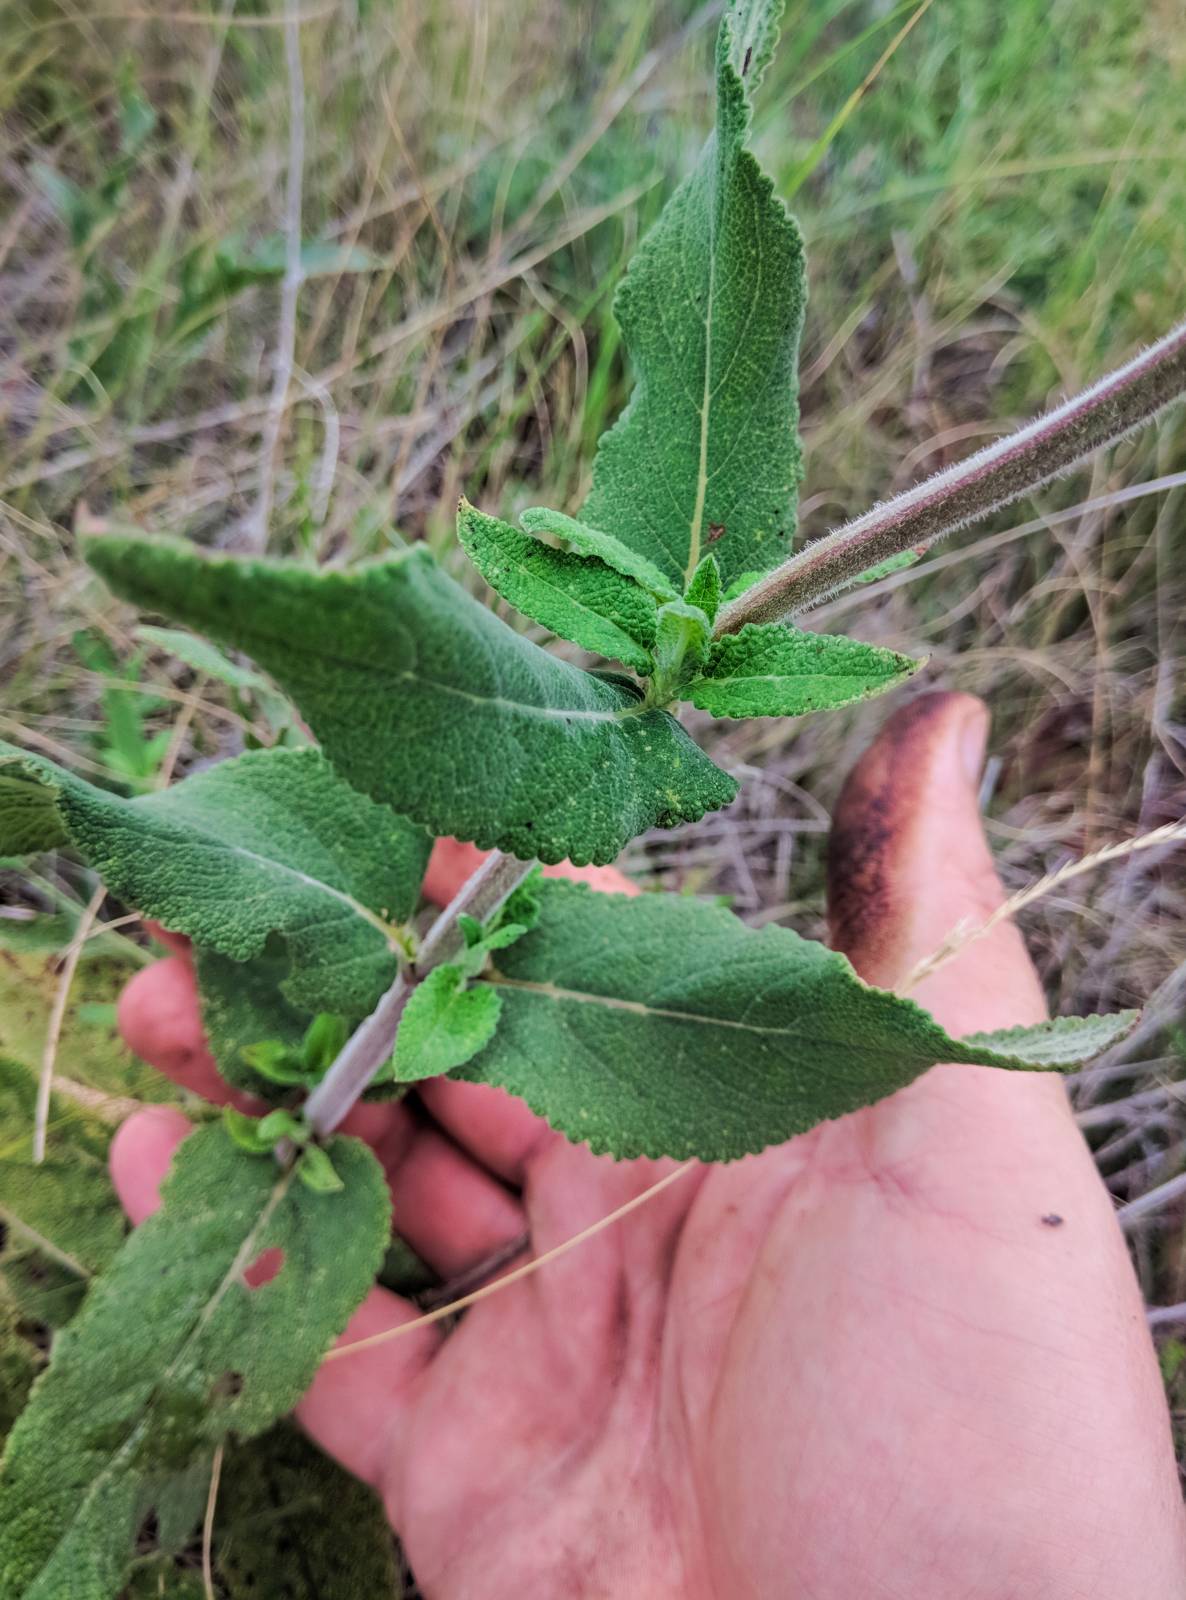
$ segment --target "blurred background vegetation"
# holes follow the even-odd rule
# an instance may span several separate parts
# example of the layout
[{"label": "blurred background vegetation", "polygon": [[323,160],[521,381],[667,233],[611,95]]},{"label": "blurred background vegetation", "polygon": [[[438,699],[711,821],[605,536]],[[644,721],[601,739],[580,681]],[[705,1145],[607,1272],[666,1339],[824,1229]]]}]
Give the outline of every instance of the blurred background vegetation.
[{"label": "blurred background vegetation", "polygon": [[[508,517],[532,502],[576,510],[586,489],[595,442],[630,393],[611,297],[631,250],[689,164],[710,122],[709,47],[720,7],[669,0],[290,0],[289,14],[263,0],[0,0],[0,732],[131,794],[251,744],[294,736],[271,697],[145,635],[75,559],[78,529],[124,523],[221,546],[345,563],[423,538],[464,578],[450,527],[457,493]],[[802,365],[806,537],[963,455],[1132,354],[1183,315],[1186,251],[1186,45],[1179,0],[905,0],[789,0],[782,48],[760,94],[754,141],[808,237],[811,295]],[[1186,588],[1186,413],[1181,411],[915,567],[818,614],[830,626],[932,658],[919,686],[954,685],[987,697],[995,722],[983,803],[1006,882],[1018,888],[1084,852],[1183,817],[1186,786],[1182,653]],[[1079,1114],[1129,1229],[1149,1302],[1180,1308],[1157,1321],[1173,1404],[1186,1415],[1185,1119],[1176,1088],[1185,1048],[1186,878],[1170,846],[1083,876],[1032,906],[1023,919],[1056,1011],[1157,1001],[1135,1044],[1074,1086]],[[715,757],[748,781],[730,813],[635,843],[627,866],[663,887],[726,895],[744,918],[822,929],[822,847],[838,782],[887,709],[877,704],[821,721],[703,726]],[[0,1054],[36,1058],[61,954],[96,885],[65,860],[0,877]],[[59,1070],[98,1095],[151,1096],[142,1072],[113,1064],[112,1001],[118,979],[146,954],[130,922],[89,942]]]}]

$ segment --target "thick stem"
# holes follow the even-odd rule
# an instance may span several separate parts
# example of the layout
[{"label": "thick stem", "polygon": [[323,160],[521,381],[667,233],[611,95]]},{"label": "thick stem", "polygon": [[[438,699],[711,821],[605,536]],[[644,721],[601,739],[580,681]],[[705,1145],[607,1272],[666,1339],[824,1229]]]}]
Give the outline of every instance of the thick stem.
[{"label": "thick stem", "polygon": [[464,942],[458,918],[465,913],[481,923],[492,917],[537,865],[534,861],[524,862],[496,851],[491,853],[434,921],[420,946],[412,972],[401,972],[370,1015],[362,1021],[308,1099],[303,1111],[315,1134],[324,1136],[338,1126],[372,1081],[375,1073],[391,1055],[404,1007],[417,983],[460,950]]},{"label": "thick stem", "polygon": [[773,621],[826,600],[871,567],[899,553],[924,547],[1021,497],[1143,424],[1186,392],[1186,322],[1138,356],[1079,395],[1003,439],[810,544],[722,609],[716,621],[715,635],[736,632],[747,623]]}]

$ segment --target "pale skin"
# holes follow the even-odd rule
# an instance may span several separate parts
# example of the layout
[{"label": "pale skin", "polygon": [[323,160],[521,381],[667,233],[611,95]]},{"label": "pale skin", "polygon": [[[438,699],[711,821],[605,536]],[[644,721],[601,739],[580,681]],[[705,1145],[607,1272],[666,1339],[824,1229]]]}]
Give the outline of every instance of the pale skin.
[{"label": "pale skin", "polygon": [[[325,1365],[297,1411],[309,1434],[379,1492],[430,1600],[551,1600],[554,1596],[678,1600],[1179,1600],[1186,1591],[1186,1534],[1163,1394],[1135,1280],[1113,1211],[1055,1077],[941,1066],[885,1102],[729,1168],[694,1170],[619,1223],[476,1307],[447,1338],[434,1326]],[[1002,897],[976,812],[976,783],[988,722],[983,706],[964,695],[932,695],[895,715],[851,777],[836,816],[831,877],[831,935],[869,981],[892,986],[964,916],[981,919]],[[614,1164],[568,1144],[499,1091],[441,1081],[424,1089],[425,1116],[403,1107],[365,1107],[352,1122],[387,1165],[399,1229],[442,1274],[457,1274],[526,1228],[541,1254],[655,1182],[671,1163]],[[924,982],[916,995],[955,1034],[1041,1019],[1043,994],[1017,932],[1006,924]],[[172,1077],[214,1098],[227,1098],[203,1044],[190,966],[183,950],[134,979],[120,1011],[128,1041]],[[186,1119],[157,1109],[130,1119],[113,1147],[114,1180],[133,1221],[148,1215]],[[344,1343],[413,1321],[413,1307],[376,1288],[352,1321]],[[473,863],[466,846],[434,855],[428,891],[444,900]],[[605,869],[599,887],[629,888]]]}]

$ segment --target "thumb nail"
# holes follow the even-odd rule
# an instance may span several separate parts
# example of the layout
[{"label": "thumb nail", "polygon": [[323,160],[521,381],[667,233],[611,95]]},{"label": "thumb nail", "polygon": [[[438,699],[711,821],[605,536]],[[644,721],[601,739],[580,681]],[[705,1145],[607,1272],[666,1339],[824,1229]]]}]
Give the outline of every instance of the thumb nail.
[{"label": "thumb nail", "polygon": [[969,786],[974,788],[978,786],[983,768],[987,744],[988,726],[988,716],[985,708],[979,705],[970,710],[964,721],[959,734],[961,760]]}]

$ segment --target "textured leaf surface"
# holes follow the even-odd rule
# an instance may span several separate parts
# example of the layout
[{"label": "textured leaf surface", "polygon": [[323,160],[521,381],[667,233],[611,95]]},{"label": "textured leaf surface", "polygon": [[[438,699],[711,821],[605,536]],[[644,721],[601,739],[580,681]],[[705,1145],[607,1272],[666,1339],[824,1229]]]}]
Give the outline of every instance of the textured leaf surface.
[{"label": "textured leaf surface", "polygon": [[145,606],[175,614],[250,653],[290,694],[346,780],[433,830],[532,859],[608,863],[638,832],[697,819],[732,799],[737,789],[665,712],[643,710],[636,692],[623,682],[584,673],[526,641],[446,577],[423,548],[353,572],[315,572],[292,565],[203,557],[187,546],[108,537],[89,543],[89,561],[121,593]]},{"label": "textured leaf surface", "polygon": [[297,1050],[313,1015],[288,1002],[282,988],[290,973],[290,957],[280,941],[271,940],[264,954],[248,962],[238,962],[209,949],[195,949],[195,970],[207,1043],[222,1076],[232,1085],[264,1099],[288,1099],[288,1092],[253,1070],[242,1054],[245,1049],[266,1040],[275,1040]]},{"label": "textured leaf surface", "polygon": [[674,895],[620,896],[596,894],[579,884],[543,883],[540,925],[500,957],[500,971],[485,979],[504,997],[501,1023],[489,1047],[456,1076],[501,1085],[519,1096],[572,1139],[622,1157],[649,1155],[730,1161],[892,1094],[937,1062],[974,1062],[1012,1068],[1071,1066],[1097,1053],[1132,1028],[1134,1014],[1059,1021],[984,1039],[954,1040],[916,1003],[863,984],[844,957],[779,926],[752,930],[721,908]]},{"label": "textured leaf surface", "polygon": [[802,466],[798,438],[798,347],[806,298],[800,233],[745,144],[750,123],[750,93],[773,45],[782,0],[738,0],[727,9],[716,44],[717,124],[694,171],[675,193],[630,264],[613,304],[636,369],[636,389],[626,412],[599,444],[591,492],[580,515],[645,554],[682,587],[711,541],[726,583],[743,570],[768,568],[790,552]]},{"label": "textured leaf surface", "polygon": [[20,1063],[0,1057],[0,1220],[18,1243],[31,1247],[83,1279],[104,1268],[120,1248],[126,1230],[122,1212],[111,1186],[106,1163],[107,1130],[79,1108],[51,1095],[45,1161],[35,1166],[31,1159],[31,1143],[36,1093],[36,1077]]},{"label": "textured leaf surface", "polygon": [[[338,1195],[315,1195],[291,1172],[280,1175],[271,1160],[237,1153],[219,1126],[207,1126],[185,1140],[163,1189],[164,1207],[133,1233],[111,1269],[93,1287],[82,1310],[56,1341],[50,1367],[10,1436],[0,1476],[0,1593],[12,1600],[110,1600],[131,1550],[141,1508],[155,1481],[168,1482],[229,1432],[249,1438],[289,1410],[309,1383],[323,1354],[370,1286],[386,1245],[390,1216],[386,1183],[376,1159],[359,1141],[338,1137],[328,1147],[346,1189]],[[246,1269],[268,1250],[283,1252],[282,1265],[271,1280],[252,1289],[243,1281]]]},{"label": "textured leaf surface", "polygon": [[404,1593],[391,1531],[376,1494],[325,1457],[293,1425],[282,1424],[258,1439],[230,1450],[224,1462],[214,1533],[215,1567],[231,1600],[396,1600]]},{"label": "textured leaf surface", "polygon": [[9,848],[10,827],[26,849],[39,848],[28,829],[30,806],[24,795],[34,794],[52,801],[52,811],[44,811],[47,844],[62,832],[124,902],[238,961],[259,955],[273,930],[286,936],[294,963],[286,993],[309,1010],[365,1011],[395,973],[387,925],[411,915],[431,842],[423,831],[349,788],[316,750],[255,751],[186,779],[169,789],[129,801],[99,789],[41,758],[0,743],[0,849]]},{"label": "textured leaf surface", "polygon": [[682,693],[692,703],[718,717],[795,716],[822,709],[833,708],[876,695],[908,679],[923,663],[889,650],[841,636],[815,634],[777,623],[747,625],[712,642],[704,672],[688,684]]},{"label": "textured leaf surface", "polygon": [[437,966],[414,990],[402,1014],[392,1064],[392,1075],[396,1082],[410,1082],[445,1073],[466,1063],[487,1044],[497,1028],[501,1002],[498,992],[486,985],[466,988],[463,974],[457,966]]},{"label": "textured leaf surface", "polygon": [[597,558],[558,551],[463,502],[458,514],[458,534],[463,547],[490,587],[525,615],[539,622],[555,634],[610,659],[617,659],[643,675],[650,666],[649,646],[654,643],[657,607],[653,596]]},{"label": "textured leaf surface", "polygon": [[541,507],[526,509],[520,516],[521,525],[534,535],[550,535],[569,545],[573,551],[579,554],[598,558],[620,574],[632,578],[660,602],[679,598],[680,590],[651,561],[613,535],[591,527],[567,515]]},{"label": "textured leaf surface", "polygon": [[684,598],[686,603],[700,609],[706,616],[710,624],[714,621],[721,602],[722,587],[719,563],[710,551],[701,560],[688,585]]}]

